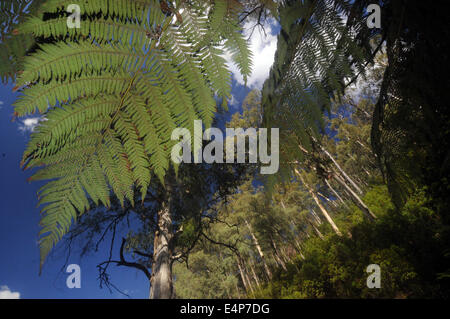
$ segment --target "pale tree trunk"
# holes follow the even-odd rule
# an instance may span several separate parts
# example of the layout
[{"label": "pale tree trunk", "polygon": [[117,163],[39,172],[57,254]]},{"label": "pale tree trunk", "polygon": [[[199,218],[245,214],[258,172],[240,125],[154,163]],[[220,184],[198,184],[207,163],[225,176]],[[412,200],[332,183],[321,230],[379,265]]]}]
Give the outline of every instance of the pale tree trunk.
[{"label": "pale tree trunk", "polygon": [[173,237],[172,230],[172,219],[170,209],[170,204],[164,203],[161,210],[158,213],[157,220],[158,229],[155,233],[151,283],[150,292],[150,299],[169,299],[173,298],[172,265],[172,253],[170,245]]},{"label": "pale tree trunk", "polygon": [[[334,164],[337,169],[351,185],[355,188],[357,192],[361,194],[363,193],[361,189],[350,177],[342,168],[339,164],[329,152],[321,145],[318,142],[313,136],[312,138],[313,142],[317,143],[320,147],[320,148],[324,153]],[[327,185],[337,197],[339,199],[345,204],[341,197],[338,194],[331,186],[328,182],[329,181],[326,181]],[[306,153],[306,155],[310,153],[300,145],[299,144],[300,149]],[[353,196],[353,194],[357,196],[355,192],[352,190],[350,190]],[[345,183],[344,181],[346,188],[350,188]]]},{"label": "pale tree trunk", "polygon": [[269,280],[271,280],[272,276],[272,274],[266,262],[265,257],[258,240],[254,234],[250,225],[246,219],[244,219],[244,221],[249,231],[255,246],[256,246],[259,256],[260,256],[264,266],[264,268]]},{"label": "pale tree trunk", "polygon": [[322,221],[318,215],[315,211],[316,210],[312,209],[312,212],[314,219],[317,223],[317,225],[320,225],[318,226],[322,225]]},{"label": "pale tree trunk", "polygon": [[337,192],[331,185],[327,179],[325,179],[325,182],[328,187],[336,197],[337,198],[338,198],[340,202],[342,202],[347,208],[348,206],[345,202]]},{"label": "pale tree trunk", "polygon": [[[283,257],[285,261],[285,262],[292,263],[293,259],[296,255],[295,254],[296,249],[294,244],[291,243],[290,246],[280,250]],[[289,247],[289,252],[288,250]]]},{"label": "pale tree trunk", "polygon": [[298,253],[300,253],[302,248],[300,242],[298,238],[299,238],[300,234],[302,231],[298,229],[296,223],[291,219],[290,218],[290,222],[294,229],[297,230],[298,233],[295,233],[294,231],[293,237],[294,243],[294,247]]},{"label": "pale tree trunk", "polygon": [[337,226],[334,222],[330,215],[323,205],[321,203],[319,199],[312,189],[309,188],[309,191],[314,200],[321,211],[331,226],[332,228],[338,236],[342,236],[342,234]]},{"label": "pale tree trunk", "polygon": [[285,211],[287,210],[285,205],[282,199],[280,202],[280,203],[284,211],[287,212]]},{"label": "pale tree trunk", "polygon": [[305,260],[306,259],[302,252],[300,252],[300,255],[303,260]]},{"label": "pale tree trunk", "polygon": [[[241,297],[240,290],[238,286],[238,282],[236,280],[235,282],[235,287],[237,295],[237,298],[240,299]],[[229,298],[232,299],[234,298]]]},{"label": "pale tree trunk", "polygon": [[241,278],[243,284],[246,291],[247,293],[249,290],[249,288],[243,271],[240,261],[237,262],[239,270],[239,271]]},{"label": "pale tree trunk", "polygon": [[260,282],[258,276],[256,274],[255,269],[252,263],[250,261],[249,265],[254,279],[258,287],[260,286]]},{"label": "pale tree trunk", "polygon": [[287,268],[286,270],[286,265],[284,263],[279,257],[276,253],[272,252],[271,255],[272,257],[275,261],[277,265],[282,267],[284,271],[285,270],[286,272]]},{"label": "pale tree trunk", "polygon": [[324,240],[324,236],[323,235],[320,231],[314,224],[312,221],[311,224],[314,230],[315,230],[318,235],[320,239]]},{"label": "pale tree trunk", "polygon": [[295,247],[297,252],[300,253],[301,253],[302,248],[300,243],[298,239],[296,238],[298,237],[294,237],[294,243],[295,243],[294,247]]},{"label": "pale tree trunk", "polygon": [[295,168],[294,170],[297,175],[300,179],[303,185],[306,187],[313,198],[316,204],[319,208],[331,226],[332,228],[338,236],[342,236],[342,234],[337,226],[325,208],[321,203],[319,199],[315,193],[304,180],[300,172]]},{"label": "pale tree trunk", "polygon": [[335,206],[333,207],[338,207],[338,203],[337,205],[336,201],[330,199],[322,193],[318,191],[316,193],[324,199],[325,199],[325,201],[331,205]]},{"label": "pale tree trunk", "polygon": [[253,289],[250,281],[246,273],[239,257],[236,257],[241,278],[245,289],[247,293],[250,289],[250,291],[253,292]]},{"label": "pale tree trunk", "polygon": [[247,280],[250,286],[250,289],[253,294],[254,291],[254,285],[251,279],[251,276],[246,263],[243,260],[242,264]]},{"label": "pale tree trunk", "polygon": [[346,180],[350,182],[357,191],[357,192],[361,194],[363,193],[361,189],[359,187],[346,173],[337,162],[329,152],[322,146],[320,146],[322,150],[331,160],[335,165],[339,172],[343,175]]},{"label": "pale tree trunk", "polygon": [[358,195],[346,184],[342,178],[340,178],[338,174],[336,174],[332,177],[334,177],[336,181],[340,184],[350,193],[356,204],[369,219],[369,220],[373,220],[377,218],[375,214],[369,209]]},{"label": "pale tree trunk", "polygon": [[282,259],[278,251],[277,246],[273,238],[271,238],[271,242],[274,253],[274,258],[281,267],[286,271],[287,271],[286,265],[285,263]]}]

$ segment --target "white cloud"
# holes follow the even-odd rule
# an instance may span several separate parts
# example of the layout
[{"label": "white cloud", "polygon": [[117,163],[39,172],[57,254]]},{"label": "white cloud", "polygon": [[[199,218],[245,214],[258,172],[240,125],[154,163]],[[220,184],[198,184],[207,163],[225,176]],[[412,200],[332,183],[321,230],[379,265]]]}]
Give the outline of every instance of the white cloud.
[{"label": "white cloud", "polygon": [[42,119],[43,118],[37,117],[30,117],[32,118],[27,118],[23,120],[19,123],[19,130],[25,133],[26,132],[33,132],[36,127]]},{"label": "white cloud", "polygon": [[228,104],[233,107],[233,106],[237,105],[239,101],[236,98],[232,93],[231,98],[230,100],[229,98]]},{"label": "white cloud", "polygon": [[[250,48],[253,53],[253,71],[251,75],[248,79],[247,84],[250,88],[256,88],[261,89],[264,82],[269,77],[270,68],[274,62],[274,58],[277,47],[277,34],[275,34],[273,26],[276,21],[270,21],[264,25],[265,33],[257,27],[252,34],[251,31],[255,23],[249,22],[244,25],[244,33],[247,38],[251,33],[250,43]],[[236,65],[232,62],[230,54],[226,54],[226,58],[235,79],[239,84],[243,85],[245,84],[243,78]]]},{"label": "white cloud", "polygon": [[8,286],[0,286],[0,299],[20,299],[20,293],[18,292],[12,292],[9,288]]}]

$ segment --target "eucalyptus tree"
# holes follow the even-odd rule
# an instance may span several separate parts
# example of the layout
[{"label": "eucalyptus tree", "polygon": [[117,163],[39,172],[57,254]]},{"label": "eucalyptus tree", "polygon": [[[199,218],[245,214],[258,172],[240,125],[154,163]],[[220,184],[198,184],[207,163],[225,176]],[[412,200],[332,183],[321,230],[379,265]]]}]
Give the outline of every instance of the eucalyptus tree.
[{"label": "eucalyptus tree", "polygon": [[[98,263],[99,279],[100,286],[118,290],[122,293],[121,287],[114,286],[114,279],[110,274],[111,266],[120,266],[124,272],[126,268],[138,270],[150,284],[150,295],[154,296],[157,290],[154,284],[156,274],[163,273],[171,278],[170,295],[175,298],[187,288],[173,290],[172,267],[181,263],[190,261],[193,249],[205,242],[205,235],[217,217],[213,208],[233,193],[246,175],[247,167],[240,165],[221,165],[217,164],[209,165],[204,164],[196,165],[182,164],[179,169],[178,175],[172,179],[170,188],[162,185],[155,177],[144,199],[139,194],[135,194],[135,202],[140,203],[133,206],[128,201],[123,208],[117,199],[113,197],[111,207],[96,207],[82,215],[64,238],[63,243],[57,250],[62,251],[67,258],[78,253],[82,257],[89,253],[95,253],[97,258],[107,255],[106,259]],[[170,202],[170,209],[172,222],[167,233],[167,249],[164,253],[168,259],[166,272],[154,270],[161,265],[154,258],[160,236],[163,236],[157,217],[165,202]]]}]

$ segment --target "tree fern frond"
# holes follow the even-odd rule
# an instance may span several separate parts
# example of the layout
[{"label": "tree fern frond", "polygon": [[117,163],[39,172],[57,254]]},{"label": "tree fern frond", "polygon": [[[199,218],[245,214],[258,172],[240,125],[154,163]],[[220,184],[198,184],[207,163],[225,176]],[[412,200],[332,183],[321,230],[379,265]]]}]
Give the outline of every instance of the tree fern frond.
[{"label": "tree fern frond", "polygon": [[[82,0],[48,0],[36,15],[23,24],[19,32],[34,35],[40,47],[25,59],[23,72],[16,82],[21,93],[14,105],[16,117],[39,111],[45,118],[32,135],[21,163],[27,168],[40,168],[29,180],[50,180],[39,192],[40,204],[44,205],[41,236],[41,266],[50,250],[67,231],[74,220],[89,209],[89,203],[109,205],[111,196],[116,196],[124,206],[126,200],[134,205],[134,192],[139,191],[144,198],[154,174],[163,184],[165,173],[170,168],[171,149],[175,142],[171,140],[172,131],[178,127],[188,128],[193,133],[194,121],[200,119],[207,126],[211,125],[216,111],[215,97],[229,98],[231,89],[231,74],[225,63],[223,44],[227,42],[243,73],[249,73],[251,54],[237,23],[209,38],[211,15],[221,9],[222,22],[234,15],[227,1],[194,1],[178,3],[183,23],[165,15],[161,10],[159,0]],[[82,19],[80,29],[68,29],[66,24],[68,4],[77,4],[81,7]]]},{"label": "tree fern frond", "polygon": [[[363,10],[364,6],[359,2],[344,0],[315,0],[307,1],[286,2],[280,7],[281,23],[282,30],[278,38],[278,46],[273,67],[268,80],[264,83],[262,102],[265,122],[268,127],[278,127],[290,132],[282,136],[290,138],[292,134],[298,138],[294,145],[308,145],[310,133],[317,136],[323,129],[323,113],[330,110],[332,99],[340,96],[344,90],[347,82],[361,70],[371,58],[371,52],[358,38],[359,34],[366,33],[367,26],[363,26],[362,19],[356,19],[359,10]],[[282,159],[281,162],[290,162],[296,158],[291,156],[294,152],[280,152],[292,157]],[[289,144],[281,140],[280,145],[285,147]],[[367,37],[365,41],[369,41],[371,37]]]},{"label": "tree fern frond", "polygon": [[220,49],[212,46],[207,46],[199,54],[202,60],[202,65],[204,69],[209,71],[206,75],[210,85],[216,89],[216,92],[219,97],[225,99],[225,100],[231,97],[231,73],[227,68],[225,59],[220,55],[222,53]]},{"label": "tree fern frond", "polygon": [[243,75],[244,81],[246,84],[248,78],[251,74],[252,68],[252,54],[250,50],[247,45],[247,41],[246,41],[241,33],[237,31],[231,31],[229,37],[225,43],[225,47],[231,54],[232,60],[237,66],[241,74]]},{"label": "tree fern frond", "polygon": [[136,19],[140,21],[146,18],[146,12],[152,8],[156,10],[159,8],[159,0],[135,0],[131,1],[125,0],[92,0],[88,1],[82,0],[49,0],[42,6],[41,11],[51,13],[63,12],[72,4],[79,5],[81,10],[81,14],[95,15],[100,12],[105,16],[111,16],[119,18],[121,20],[129,20]]},{"label": "tree fern frond", "polygon": [[132,51],[127,46],[119,45],[100,45],[87,42],[80,42],[82,43],[70,44],[60,43],[41,46],[39,55],[33,56],[26,60],[25,70],[18,79],[16,83],[20,86],[33,82],[37,80],[47,83],[52,80],[58,82],[77,79],[81,74],[98,75],[105,71],[113,74],[118,71],[129,72],[137,72],[137,67],[146,61],[140,61],[145,58],[145,54],[141,50]]}]

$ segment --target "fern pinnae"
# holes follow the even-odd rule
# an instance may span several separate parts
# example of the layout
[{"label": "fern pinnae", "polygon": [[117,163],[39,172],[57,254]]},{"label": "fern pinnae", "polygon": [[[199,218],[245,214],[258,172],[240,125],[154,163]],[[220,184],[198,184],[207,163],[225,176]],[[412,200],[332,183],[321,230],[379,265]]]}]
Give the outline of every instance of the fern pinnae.
[{"label": "fern pinnae", "polygon": [[[50,12],[45,21],[38,15],[25,24],[20,32],[32,32],[36,37],[53,38],[50,43],[40,45],[38,50],[26,58],[24,71],[17,83],[22,94],[15,103],[16,116],[21,116],[38,111],[46,117],[34,132],[24,153],[22,164],[27,168],[40,167],[30,180],[50,180],[39,192],[39,203],[43,205],[40,236],[41,252],[41,267],[50,250],[67,231],[72,223],[93,204],[109,205],[110,196],[116,196],[124,206],[126,200],[133,205],[135,190],[145,196],[153,174],[163,181],[165,173],[170,167],[170,154],[174,141],[170,140],[171,132],[178,126],[188,127],[192,132],[194,120],[201,119],[207,126],[211,125],[216,110],[215,95],[225,98],[230,96],[231,74],[227,68],[220,45],[231,35],[228,31],[221,33],[219,39],[200,46],[201,41],[210,30],[208,14],[202,1],[181,2],[183,23],[171,24],[172,18],[162,14],[158,0],[129,1],[125,0],[106,0],[78,1],[49,0],[41,12]],[[69,30],[64,26],[62,17],[67,17],[66,7],[70,4],[79,4],[82,11],[82,29]],[[241,43],[233,46],[243,63],[250,66],[249,50]],[[233,27],[234,36],[238,34],[239,25]],[[214,6],[215,2],[210,1],[207,6]]]}]

